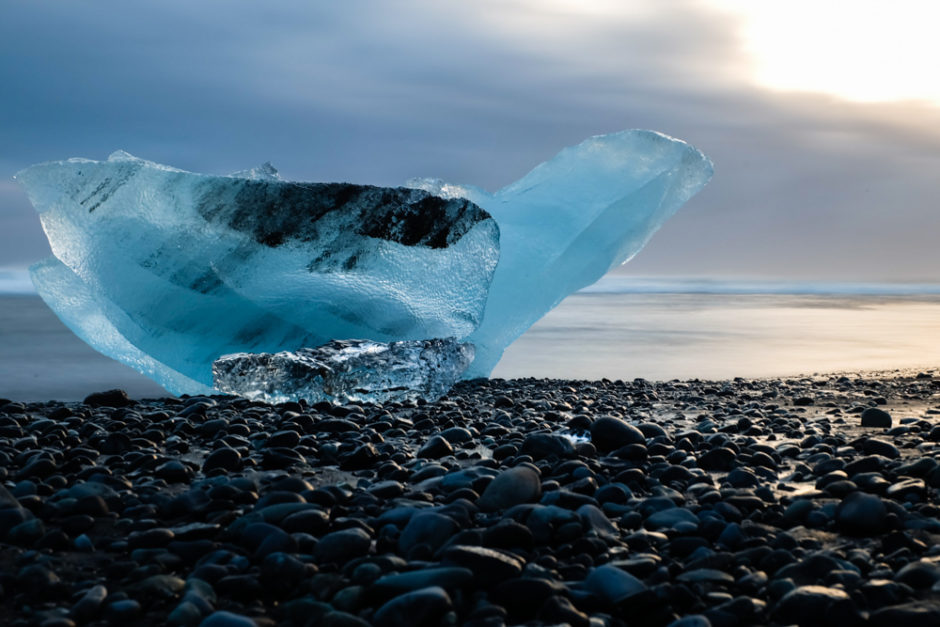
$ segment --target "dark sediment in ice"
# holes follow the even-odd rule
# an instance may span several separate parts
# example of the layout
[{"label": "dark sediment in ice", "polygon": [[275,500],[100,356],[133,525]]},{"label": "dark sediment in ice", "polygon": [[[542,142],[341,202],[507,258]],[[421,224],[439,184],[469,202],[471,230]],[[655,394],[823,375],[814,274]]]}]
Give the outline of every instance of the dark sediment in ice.
[{"label": "dark sediment in ice", "polygon": [[[829,624],[940,625],[940,526],[937,489],[940,485],[940,382],[927,372],[920,376],[836,376],[776,381],[676,382],[473,381],[459,384],[439,402],[336,406],[293,402],[276,405],[219,397],[134,401],[114,392],[90,396],[85,403],[0,403],[0,623],[15,625],[42,624],[375,625],[670,625]],[[875,406],[891,415],[891,428],[861,427],[862,413]]]}]

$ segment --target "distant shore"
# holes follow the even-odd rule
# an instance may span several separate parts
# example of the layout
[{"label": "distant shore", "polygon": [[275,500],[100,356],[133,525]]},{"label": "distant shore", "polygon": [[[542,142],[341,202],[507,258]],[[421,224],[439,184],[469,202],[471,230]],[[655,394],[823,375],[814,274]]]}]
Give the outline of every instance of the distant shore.
[{"label": "distant shore", "polygon": [[462,383],[438,403],[383,406],[269,405],[224,397],[132,400],[119,392],[97,393],[82,403],[0,401],[0,563],[0,622],[12,625],[48,624],[359,625],[552,625],[667,625],[685,616],[684,625],[780,624],[911,625],[940,624],[940,606],[931,590],[940,589],[940,499],[940,370],[777,379],[673,382],[536,380],[482,380]]}]

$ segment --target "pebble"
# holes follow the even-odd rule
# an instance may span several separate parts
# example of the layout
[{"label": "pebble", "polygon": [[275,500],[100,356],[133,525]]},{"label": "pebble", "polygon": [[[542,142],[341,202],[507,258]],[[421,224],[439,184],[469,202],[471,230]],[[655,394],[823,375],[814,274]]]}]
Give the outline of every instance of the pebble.
[{"label": "pebble", "polygon": [[612,604],[618,604],[630,597],[645,591],[647,587],[644,583],[634,576],[618,568],[608,565],[604,565],[593,569],[583,582],[584,588],[593,594]]},{"label": "pebble", "polygon": [[887,517],[887,508],[882,499],[875,495],[862,492],[852,492],[842,501],[836,512],[836,521],[844,532],[855,535],[876,535],[881,533],[885,530]]},{"label": "pebble", "polygon": [[[937,624],[934,594],[940,587],[940,554],[929,539],[939,534],[940,415],[934,379],[855,376],[701,382],[484,380],[461,383],[439,403],[341,406],[294,403],[275,406],[224,397],[131,401],[127,406],[0,402],[0,471],[10,489],[0,488],[0,540],[8,547],[10,576],[0,579],[0,603],[11,624],[131,623],[197,625],[214,619],[224,625],[368,625],[379,621],[455,625],[560,624],[597,627],[640,616],[650,625],[844,624]],[[875,404],[906,417],[876,433],[849,419]],[[794,409],[793,399],[812,399]]]},{"label": "pebble", "polygon": [[855,603],[844,590],[814,585],[809,585],[796,588],[783,596],[773,609],[773,616],[776,621],[785,624],[791,623],[809,627],[826,627],[832,625],[857,625],[861,623],[862,617]]},{"label": "pebble", "polygon": [[452,605],[451,599],[445,590],[435,585],[398,596],[386,603],[377,610],[373,618],[373,624],[377,627],[398,627],[404,625],[416,627],[437,627],[447,613],[451,611]]},{"label": "pebble", "polygon": [[631,444],[646,444],[646,439],[641,430],[625,421],[609,416],[603,416],[596,419],[591,426],[590,431],[592,444],[601,452],[610,452]]},{"label": "pebble", "polygon": [[890,428],[892,425],[892,419],[889,413],[878,408],[870,407],[863,411],[860,417],[860,422],[862,427],[873,428]]},{"label": "pebble", "polygon": [[369,534],[362,529],[356,527],[329,533],[321,537],[315,548],[315,557],[319,563],[342,563],[352,559],[366,555],[369,551],[372,540]]},{"label": "pebble", "polygon": [[487,486],[476,503],[482,511],[491,511],[508,509],[516,505],[535,502],[540,498],[542,490],[540,478],[537,472],[527,466],[517,466],[503,471],[494,478]]}]

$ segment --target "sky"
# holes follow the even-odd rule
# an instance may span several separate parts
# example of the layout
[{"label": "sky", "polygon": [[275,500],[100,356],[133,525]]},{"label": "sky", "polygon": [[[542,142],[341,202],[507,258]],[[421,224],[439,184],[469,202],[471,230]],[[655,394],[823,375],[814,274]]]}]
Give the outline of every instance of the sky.
[{"label": "sky", "polygon": [[674,217],[622,271],[637,276],[873,281],[936,281],[940,260],[940,86],[935,67],[940,47],[930,30],[940,14],[929,2],[686,0],[428,0],[316,2],[307,1],[181,0],[4,0],[0,14],[0,268],[21,268],[49,254],[38,220],[12,175],[32,163],[78,156],[103,159],[115,149],[192,171],[223,174],[272,161],[286,179],[397,185],[414,176],[431,176],[496,190],[561,150],[590,136],[630,128],[650,128],[686,140],[710,156],[716,165],[713,181]]}]

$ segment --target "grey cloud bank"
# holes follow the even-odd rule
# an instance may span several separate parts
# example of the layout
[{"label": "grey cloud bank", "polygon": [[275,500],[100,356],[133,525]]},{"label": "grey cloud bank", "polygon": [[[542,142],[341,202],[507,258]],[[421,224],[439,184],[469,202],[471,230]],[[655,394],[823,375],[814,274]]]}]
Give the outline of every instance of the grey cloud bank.
[{"label": "grey cloud bank", "polygon": [[127,3],[109,0],[60,3],[7,2],[0,18],[0,82],[5,88],[0,103],[0,186],[0,266],[23,266],[48,254],[37,219],[10,175],[31,163],[74,156],[101,158],[116,149],[191,170],[224,173],[271,160],[289,179],[397,184],[412,176],[435,176],[497,189],[563,148],[588,136],[633,127],[656,129],[691,142],[714,159],[717,174],[709,187],[678,214],[624,270],[639,274],[890,280],[933,280],[940,258],[937,203],[940,138],[938,109],[923,104],[854,105],[818,95],[767,93],[747,83],[747,60],[739,50],[735,21],[700,2],[629,3],[608,13],[575,13],[554,2],[402,2],[394,5],[372,1],[340,3],[159,2]]}]

